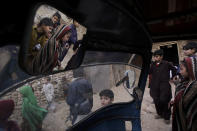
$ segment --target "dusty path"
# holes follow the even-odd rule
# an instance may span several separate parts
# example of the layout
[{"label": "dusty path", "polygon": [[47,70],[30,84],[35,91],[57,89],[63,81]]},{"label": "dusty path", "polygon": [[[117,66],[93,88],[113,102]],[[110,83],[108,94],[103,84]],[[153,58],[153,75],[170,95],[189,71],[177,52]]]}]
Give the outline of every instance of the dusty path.
[{"label": "dusty path", "polygon": [[[141,122],[143,131],[171,131],[171,124],[168,125],[163,122],[163,119],[154,119],[154,115],[156,114],[154,104],[152,103],[152,99],[149,94],[149,88],[146,88],[142,105],[141,116]],[[65,102],[63,99],[57,102],[56,103],[56,112],[49,112],[49,113],[43,123],[43,131],[65,131],[66,128],[72,124],[69,121],[65,123],[66,118],[69,113],[69,107]],[[113,90],[115,94],[115,102],[124,101],[128,101],[132,99],[129,95],[124,88],[113,88]],[[92,110],[94,111],[100,107],[100,101],[98,95],[99,94],[94,94],[94,106]],[[127,131],[131,131],[131,124],[128,122],[126,122],[126,127]]]},{"label": "dusty path", "polygon": [[153,103],[153,101],[149,94],[149,88],[146,88],[144,95],[142,106],[141,113],[141,122],[143,131],[171,131],[171,124],[168,125],[164,123],[163,119],[155,119],[154,116],[156,113],[155,107]]}]

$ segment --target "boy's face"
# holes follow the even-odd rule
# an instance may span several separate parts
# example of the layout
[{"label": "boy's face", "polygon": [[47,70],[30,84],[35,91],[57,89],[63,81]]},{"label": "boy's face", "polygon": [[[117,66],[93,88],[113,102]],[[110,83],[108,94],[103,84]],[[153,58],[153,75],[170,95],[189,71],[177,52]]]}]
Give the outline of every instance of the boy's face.
[{"label": "boy's face", "polygon": [[155,54],[154,59],[156,62],[160,62],[163,58],[163,56],[157,55],[156,56]]},{"label": "boy's face", "polygon": [[194,54],[195,54],[195,49],[189,49],[187,50],[183,50],[184,52],[185,57],[186,56],[190,56]]},{"label": "boy's face", "polygon": [[114,100],[106,96],[102,96],[100,97],[101,103],[101,105],[104,106],[111,104],[112,104],[113,101]]},{"label": "boy's face", "polygon": [[188,76],[188,73],[185,66],[182,64],[180,64],[180,74],[185,78],[189,77]]},{"label": "boy's face", "polygon": [[50,38],[52,34],[51,34],[53,27],[52,26],[48,26],[42,25],[42,29],[44,33],[47,37],[48,38]]},{"label": "boy's face", "polygon": [[57,16],[53,16],[52,19],[52,20],[54,24],[58,22],[59,20]]},{"label": "boy's face", "polygon": [[65,42],[67,42],[69,39],[71,35],[71,33],[69,33],[65,34],[62,38],[62,41]]}]

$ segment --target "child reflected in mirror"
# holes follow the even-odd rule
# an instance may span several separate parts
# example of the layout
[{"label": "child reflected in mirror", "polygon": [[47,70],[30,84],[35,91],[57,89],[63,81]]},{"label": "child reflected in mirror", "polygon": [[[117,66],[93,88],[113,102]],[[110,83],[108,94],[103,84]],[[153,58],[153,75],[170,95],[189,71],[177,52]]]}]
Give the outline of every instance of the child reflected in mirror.
[{"label": "child reflected in mirror", "polygon": [[54,87],[52,83],[51,85],[51,81],[50,83],[51,79],[49,75],[46,79],[45,84],[44,84],[42,89],[42,93],[44,93],[48,104],[46,109],[48,110],[52,110],[54,113],[55,109],[54,96]]},{"label": "child reflected in mirror", "polygon": [[59,70],[61,69],[61,64],[64,59],[64,58],[67,54],[70,47],[70,43],[69,45],[68,41],[72,33],[70,26],[64,26],[61,33],[57,39],[56,43],[58,44],[59,48],[58,47],[59,51],[58,49],[59,54],[58,61],[57,65]]}]

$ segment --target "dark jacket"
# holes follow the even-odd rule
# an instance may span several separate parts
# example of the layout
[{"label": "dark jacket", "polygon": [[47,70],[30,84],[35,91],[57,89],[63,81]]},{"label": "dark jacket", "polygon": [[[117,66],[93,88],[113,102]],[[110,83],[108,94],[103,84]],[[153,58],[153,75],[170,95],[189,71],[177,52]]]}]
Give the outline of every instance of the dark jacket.
[{"label": "dark jacket", "polygon": [[68,93],[66,100],[67,103],[70,107],[70,113],[73,118],[72,122],[73,124],[78,115],[87,115],[91,110],[93,106],[93,93],[92,84],[87,81],[87,80],[82,78],[78,78],[78,79],[74,81],[69,84]]},{"label": "dark jacket", "polygon": [[151,64],[150,70],[149,73],[152,77],[150,84],[150,94],[153,99],[158,98],[162,98],[167,100],[167,101],[171,99],[172,95],[171,91],[171,87],[169,83],[170,77],[170,69],[172,72],[172,76],[175,76],[176,74],[176,69],[173,65],[166,61],[162,60],[160,64],[157,66],[155,62]]},{"label": "dark jacket", "polygon": [[74,24],[70,25],[72,33],[69,39],[69,43],[74,44],[77,42],[77,32],[76,28]]}]

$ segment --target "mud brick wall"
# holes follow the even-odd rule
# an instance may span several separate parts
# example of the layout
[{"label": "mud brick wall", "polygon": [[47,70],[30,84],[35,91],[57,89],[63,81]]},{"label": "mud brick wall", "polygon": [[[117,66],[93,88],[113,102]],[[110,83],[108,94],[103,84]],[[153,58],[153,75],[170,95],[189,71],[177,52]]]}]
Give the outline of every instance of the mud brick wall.
[{"label": "mud brick wall", "polygon": [[[51,81],[50,81],[54,86],[55,101],[57,101],[61,99],[64,99],[64,95],[63,90],[64,85],[69,82],[73,79],[73,72],[71,71],[67,71],[69,72],[64,72],[52,75],[50,75],[51,79]],[[14,100],[15,104],[15,108],[13,113],[10,119],[17,121],[18,124],[21,124],[22,122],[21,108],[22,106],[22,97],[20,93],[19,92],[20,87],[8,93],[2,97],[0,98],[1,100],[6,99],[10,99]],[[43,87],[44,82],[46,79],[46,77],[45,77],[38,79],[34,80],[27,84],[32,84],[33,90],[34,88],[34,93],[37,99],[38,103],[38,105],[46,109],[47,101],[44,94],[42,93],[41,92],[41,91]]]}]

